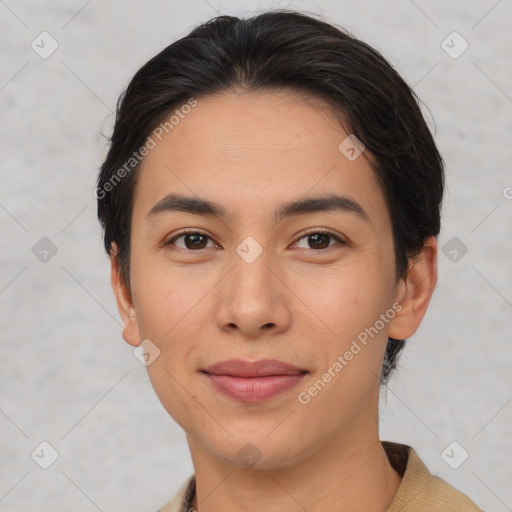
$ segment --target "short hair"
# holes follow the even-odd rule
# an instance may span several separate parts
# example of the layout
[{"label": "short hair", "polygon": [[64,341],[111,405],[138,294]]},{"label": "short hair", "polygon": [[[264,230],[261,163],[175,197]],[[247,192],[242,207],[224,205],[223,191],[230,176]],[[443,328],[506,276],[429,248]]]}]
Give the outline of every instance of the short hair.
[{"label": "short hair", "polygon": [[[133,157],[151,133],[171,111],[191,99],[233,90],[252,91],[293,90],[322,99],[331,107],[345,131],[356,136],[375,159],[370,164],[379,181],[391,218],[397,279],[407,276],[410,260],[420,253],[428,236],[438,237],[444,186],[444,164],[421,112],[419,98],[380,53],[345,30],[309,15],[289,10],[272,10],[247,18],[220,15],[196,27],[187,35],[169,45],[140,68],[118,99],[115,122],[108,152],[100,170],[97,183],[98,217],[104,231],[104,247],[110,256],[114,241],[122,280],[129,287],[130,234],[134,192],[141,160]],[[406,340],[388,339],[381,375],[381,384],[387,383]]]}]

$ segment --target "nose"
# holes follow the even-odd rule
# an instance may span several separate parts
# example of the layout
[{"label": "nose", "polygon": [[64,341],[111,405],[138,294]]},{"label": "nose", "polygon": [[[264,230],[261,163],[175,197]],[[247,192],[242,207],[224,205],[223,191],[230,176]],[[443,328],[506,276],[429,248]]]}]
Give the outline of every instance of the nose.
[{"label": "nose", "polygon": [[221,330],[233,333],[239,333],[251,339],[282,333],[289,329],[292,321],[291,302],[294,295],[286,285],[286,275],[276,262],[271,262],[265,250],[257,259],[249,263],[237,254],[234,255],[232,268],[222,281],[217,291],[218,298],[216,316],[217,325]]}]

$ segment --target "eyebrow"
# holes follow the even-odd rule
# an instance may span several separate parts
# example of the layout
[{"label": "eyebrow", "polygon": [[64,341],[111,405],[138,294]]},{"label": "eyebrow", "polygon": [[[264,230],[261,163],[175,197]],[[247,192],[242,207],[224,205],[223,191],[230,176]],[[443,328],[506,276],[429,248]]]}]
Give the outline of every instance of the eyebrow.
[{"label": "eyebrow", "polygon": [[[369,216],[360,204],[353,200],[345,196],[333,194],[324,196],[304,198],[294,201],[284,203],[276,208],[273,214],[274,221],[278,222],[287,217],[311,213],[322,212],[334,212],[351,213],[355,214],[364,220],[370,222]],[[195,197],[190,197],[180,194],[174,193],[170,193],[157,202],[148,213],[146,216],[146,220],[163,213],[180,211],[195,214],[209,216],[216,216],[222,219],[227,217],[227,210],[220,204],[208,200]]]}]

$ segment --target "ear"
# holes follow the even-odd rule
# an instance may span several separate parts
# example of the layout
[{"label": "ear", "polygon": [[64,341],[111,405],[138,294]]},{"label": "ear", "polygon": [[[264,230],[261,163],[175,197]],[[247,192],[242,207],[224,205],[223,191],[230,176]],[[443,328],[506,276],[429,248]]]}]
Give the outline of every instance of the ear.
[{"label": "ear", "polygon": [[132,299],[131,292],[128,285],[124,282],[121,276],[117,254],[117,246],[113,241],[110,255],[111,267],[111,284],[116,300],[118,310],[124,324],[123,335],[124,340],[129,344],[133,346],[138,346],[141,340],[138,323],[135,310]]},{"label": "ear", "polygon": [[437,281],[437,239],[432,236],[426,239],[424,247],[418,257],[409,261],[409,268],[407,276],[399,281],[395,295],[395,301],[400,304],[401,308],[390,323],[388,336],[395,339],[407,339],[416,332],[426,312]]}]

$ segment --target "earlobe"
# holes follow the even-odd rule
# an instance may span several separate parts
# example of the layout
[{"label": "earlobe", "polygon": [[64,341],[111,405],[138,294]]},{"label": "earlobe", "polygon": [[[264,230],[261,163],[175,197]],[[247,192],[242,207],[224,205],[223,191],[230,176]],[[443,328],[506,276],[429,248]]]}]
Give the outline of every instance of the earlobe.
[{"label": "earlobe", "polygon": [[124,327],[122,335],[124,340],[130,345],[135,347],[141,344],[141,339],[138,328],[137,320],[135,315],[130,317],[130,321]]},{"label": "earlobe", "polygon": [[122,334],[125,341],[132,346],[138,346],[141,340],[135,307],[134,307],[130,290],[126,283],[122,279],[119,266],[119,262],[117,256],[117,245],[113,242],[110,256],[111,266],[111,284],[116,300],[118,310],[124,325],[123,333]]},{"label": "earlobe", "polygon": [[410,263],[407,276],[398,283],[395,295],[395,301],[401,305],[401,309],[391,321],[388,336],[395,339],[407,339],[416,332],[428,308],[437,280],[437,239],[431,235],[426,241],[421,253]]}]

